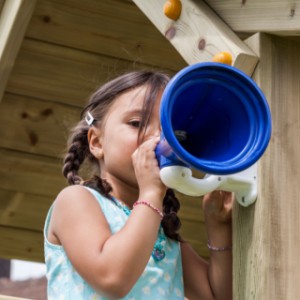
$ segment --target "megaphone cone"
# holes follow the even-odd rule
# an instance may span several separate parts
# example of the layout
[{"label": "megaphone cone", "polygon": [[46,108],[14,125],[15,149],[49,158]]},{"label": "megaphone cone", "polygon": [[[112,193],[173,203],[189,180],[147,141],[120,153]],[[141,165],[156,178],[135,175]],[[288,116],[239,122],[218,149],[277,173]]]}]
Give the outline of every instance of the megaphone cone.
[{"label": "megaphone cone", "polygon": [[[235,192],[236,199],[242,206],[248,206],[257,199],[257,161],[263,154],[269,142],[271,134],[271,115],[265,96],[253,80],[247,75],[235,68],[224,64],[212,62],[213,63],[201,63],[189,66],[177,73],[168,84],[163,94],[160,110],[160,119],[162,130],[161,140],[156,148],[156,152],[160,165],[160,176],[165,185],[187,195],[194,196],[200,196],[217,189]],[[197,170],[206,174],[202,179],[194,177],[193,170]]]},{"label": "megaphone cone", "polygon": [[270,111],[265,96],[253,80],[241,71],[228,65],[213,62],[211,63],[200,63],[186,67],[174,76],[167,86],[163,94],[160,111],[160,118],[162,129],[162,137],[156,151],[159,157],[161,168],[172,165],[184,165],[211,174],[232,174],[246,169],[257,161],[265,151],[271,136],[271,120]]}]

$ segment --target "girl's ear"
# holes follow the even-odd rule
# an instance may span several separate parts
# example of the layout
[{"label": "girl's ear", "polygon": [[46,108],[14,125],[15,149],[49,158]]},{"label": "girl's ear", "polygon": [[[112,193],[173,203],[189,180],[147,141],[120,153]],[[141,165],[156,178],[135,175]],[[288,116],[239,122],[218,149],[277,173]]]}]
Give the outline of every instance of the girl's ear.
[{"label": "girl's ear", "polygon": [[95,158],[100,159],[103,157],[103,150],[101,140],[102,140],[101,131],[100,129],[93,126],[89,129],[88,133],[87,138],[88,136],[89,147],[90,151]]}]

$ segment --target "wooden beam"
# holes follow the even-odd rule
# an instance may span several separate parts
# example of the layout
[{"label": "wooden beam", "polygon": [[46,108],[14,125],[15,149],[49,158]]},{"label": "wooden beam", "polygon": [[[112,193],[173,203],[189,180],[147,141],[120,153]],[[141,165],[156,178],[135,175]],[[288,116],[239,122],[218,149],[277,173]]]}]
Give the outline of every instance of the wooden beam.
[{"label": "wooden beam", "polygon": [[0,86],[0,102],[1,100],[9,77],[19,50],[21,44],[23,40],[27,26],[30,20],[35,6],[36,0],[6,0],[2,9],[0,17],[0,79],[1,77]]},{"label": "wooden beam", "polygon": [[[65,180],[61,174],[61,164],[59,159],[43,156],[28,154],[18,151],[0,149],[0,226],[12,228],[18,228],[17,234],[21,229],[26,233],[29,229],[29,235],[32,236],[32,231],[41,231],[43,227],[45,217],[48,209],[58,193],[66,184]],[[194,197],[186,197],[182,195],[178,195],[180,199],[182,208],[180,214],[182,225],[182,229],[181,233],[185,240],[189,241],[196,251],[202,256],[207,257],[208,255],[206,244],[206,233],[203,224],[203,215],[201,207],[201,200]],[[21,246],[19,254],[19,258],[31,260],[31,253]],[[0,247],[0,257],[7,257],[7,251],[3,253]]]},{"label": "wooden beam", "polygon": [[[85,104],[92,92],[102,84],[107,81],[127,71],[144,69],[161,70],[159,66],[150,66],[132,61],[120,60],[110,57],[53,44],[25,38],[23,42],[7,85],[6,92],[36,98],[42,100],[48,100],[82,108]],[[172,75],[176,72],[164,69]]]},{"label": "wooden beam", "polygon": [[20,228],[29,230],[42,231],[44,224],[46,215],[48,210],[55,198],[50,196],[43,196],[13,191],[8,190],[0,189],[0,225],[13,227],[16,228]]},{"label": "wooden beam", "polygon": [[226,0],[207,0],[208,5],[236,32],[249,32],[247,33],[266,32],[281,35],[296,36],[300,36],[300,18],[299,9],[300,1],[280,0],[282,1],[272,0],[265,1],[257,0],[246,1]]},{"label": "wooden beam", "polygon": [[148,68],[155,66],[165,70],[173,70],[177,71],[187,65],[181,57],[138,8],[132,1],[108,0],[90,0],[86,1],[78,0],[63,0],[63,1],[51,0],[39,1],[27,31],[26,37],[79,50],[113,58],[117,67],[119,61],[125,60],[134,64],[146,64]]},{"label": "wooden beam", "polygon": [[4,5],[4,1],[6,0],[0,0],[0,15],[2,10],[2,9]]},{"label": "wooden beam", "polygon": [[1,149],[0,147],[0,189],[8,190],[18,192],[44,196],[55,197],[62,188],[66,185],[66,181],[61,174],[61,160],[45,156],[32,155],[16,151]]},{"label": "wooden beam", "polygon": [[73,106],[65,105],[53,102],[34,99],[30,97],[23,97],[13,94],[5,93],[2,101],[0,104],[0,128],[6,128],[0,131],[0,146],[7,149],[16,150],[45,156],[56,157],[60,156],[64,153],[70,129],[79,121],[81,109]]},{"label": "wooden beam", "polygon": [[300,227],[299,217],[300,213],[300,187],[299,183],[300,175],[299,163],[300,159],[300,141],[299,137],[300,127],[300,43],[289,39],[266,35],[257,34],[246,41],[260,57],[260,62],[253,77],[260,86],[268,99],[272,113],[273,131],[270,144],[259,164],[259,197],[254,205],[246,208],[236,205],[234,212],[234,299],[262,299],[266,300],[277,299],[299,299],[299,294],[298,282],[300,282],[300,261],[298,257],[300,246],[300,241],[299,237]]},{"label": "wooden beam", "polygon": [[[38,248],[33,250],[27,245],[36,245],[36,239],[40,240],[42,237],[40,236],[43,229],[45,218],[48,210],[54,198],[12,191],[0,190],[0,240],[6,243],[5,247],[0,247],[0,257],[33,260],[33,251],[35,256],[42,251],[40,241]],[[189,242],[198,253],[203,257],[208,257],[209,255],[206,244],[207,238],[205,228],[202,219],[203,219],[201,207],[199,199],[186,199],[182,198],[182,210],[180,214],[182,225],[181,234],[185,240]],[[192,209],[194,207],[195,220],[191,217],[194,215],[187,215]],[[28,239],[25,244],[19,238],[24,235]],[[199,205],[190,204],[192,201]],[[17,248],[16,250],[10,251],[11,248]],[[13,234],[9,240],[8,235]]]},{"label": "wooden beam", "polygon": [[43,233],[38,231],[26,230],[18,228],[11,227],[5,226],[0,225],[0,241],[1,239],[0,248],[1,258],[13,259],[30,260],[28,261],[44,262],[43,245]]},{"label": "wooden beam", "polygon": [[227,51],[231,53],[233,57],[235,66],[249,75],[253,73],[255,67],[258,61],[257,57],[250,48],[239,39],[235,34],[203,1],[198,1],[188,0],[182,1],[182,10],[180,18],[176,21],[172,21],[164,15],[163,10],[164,0],[153,0],[149,1],[139,0],[133,0],[136,4],[153,23],[159,30],[172,44],[185,60],[189,64],[193,64],[199,62],[211,61],[213,56],[219,52],[223,51]]}]

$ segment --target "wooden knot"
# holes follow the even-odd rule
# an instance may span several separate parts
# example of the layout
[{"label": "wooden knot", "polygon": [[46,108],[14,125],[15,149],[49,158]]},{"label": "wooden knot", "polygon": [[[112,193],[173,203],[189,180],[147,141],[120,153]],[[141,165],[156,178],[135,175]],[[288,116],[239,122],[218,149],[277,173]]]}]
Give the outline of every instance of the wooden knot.
[{"label": "wooden knot", "polygon": [[205,39],[201,39],[198,44],[198,49],[200,50],[204,50],[206,45],[206,40]]},{"label": "wooden knot", "polygon": [[165,37],[169,40],[171,40],[176,34],[176,28],[172,26],[165,32]]}]

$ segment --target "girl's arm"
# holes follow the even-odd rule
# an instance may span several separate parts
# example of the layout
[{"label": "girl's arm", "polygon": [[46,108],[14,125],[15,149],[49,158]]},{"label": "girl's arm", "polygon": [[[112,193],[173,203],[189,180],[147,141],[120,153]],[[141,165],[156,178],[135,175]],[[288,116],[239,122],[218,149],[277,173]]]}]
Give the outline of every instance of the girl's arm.
[{"label": "girl's arm", "polygon": [[[148,262],[156,240],[161,220],[159,214],[147,206],[139,205],[133,209],[124,227],[116,233],[112,235],[107,221],[99,205],[92,194],[82,186],[71,186],[62,191],[55,202],[51,223],[50,230],[64,248],[72,264],[76,270],[88,283],[101,292],[111,298],[122,298],[128,293],[141,275]],[[138,182],[134,184],[139,188],[139,200],[147,201],[162,211],[162,202],[165,192],[165,186],[160,182],[159,171],[154,151],[157,142],[156,138],[147,141],[141,145],[133,155],[133,162]]]},{"label": "girl's arm", "polygon": [[[151,255],[158,232],[159,226],[161,221],[159,215],[151,209],[143,205],[140,205],[134,208],[125,225],[118,233],[112,234],[108,224],[97,201],[89,191],[80,186],[71,186],[62,191],[55,202],[50,229],[55,235],[60,243],[64,248],[72,264],[78,273],[92,286],[106,295],[111,298],[122,298],[129,292],[144,270],[147,263]],[[147,199],[150,203],[155,196],[149,193]]]},{"label": "girl's arm", "polygon": [[208,263],[204,260],[186,243],[182,243],[181,247],[182,251],[182,258],[184,278],[186,296],[191,300],[196,299],[215,299],[228,300],[232,299],[232,252],[230,248],[232,241],[231,214],[233,199],[233,194],[220,191],[216,191],[205,196],[203,200],[203,207],[204,211],[206,228],[209,241],[212,246],[218,248],[229,247],[229,249],[224,251],[210,251],[210,258]]}]

